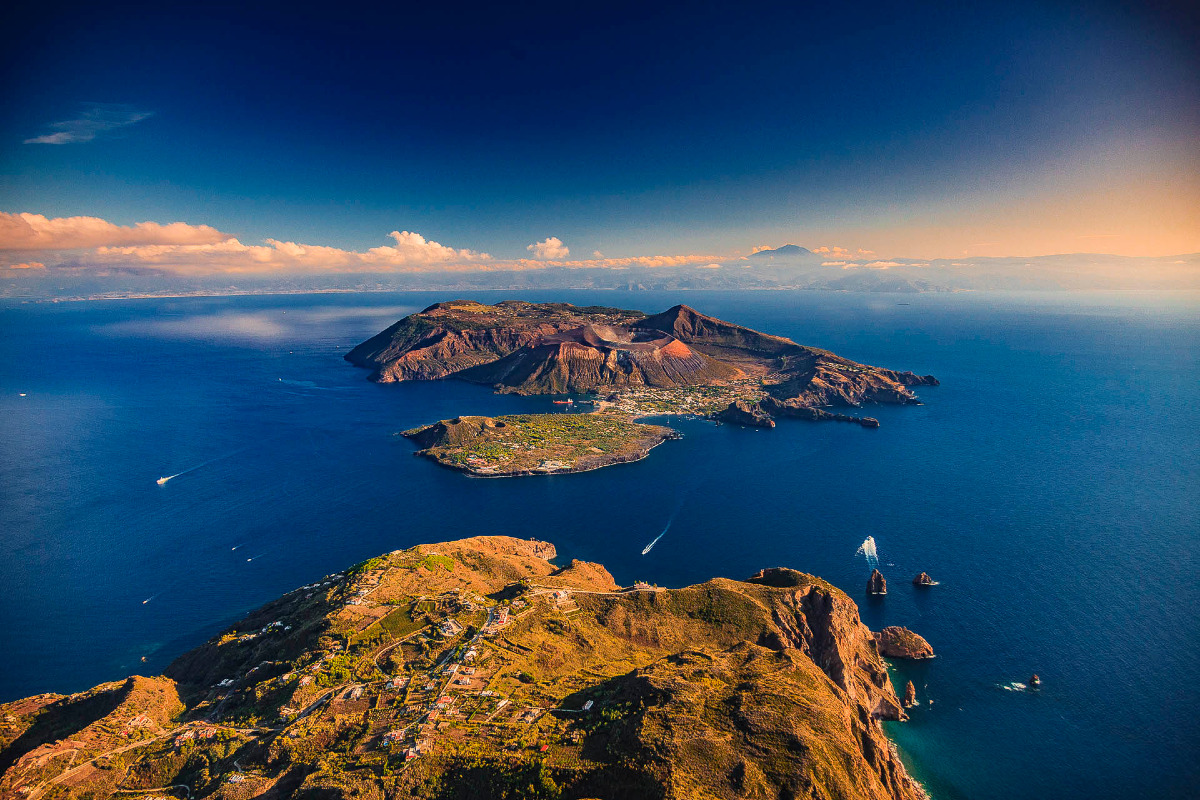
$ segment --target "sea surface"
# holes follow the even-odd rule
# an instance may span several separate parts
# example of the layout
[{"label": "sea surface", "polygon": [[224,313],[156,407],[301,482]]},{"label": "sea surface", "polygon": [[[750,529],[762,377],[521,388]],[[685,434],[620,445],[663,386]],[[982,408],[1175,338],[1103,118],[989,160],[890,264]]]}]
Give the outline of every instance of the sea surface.
[{"label": "sea surface", "polygon": [[[45,691],[70,692],[135,672],[153,673],[259,604],[385,550],[485,533],[540,538],[556,543],[561,557],[601,561],[621,583],[645,580],[672,587],[782,564],[823,576],[858,600],[868,626],[905,625],[927,637],[939,655],[894,676],[915,681],[922,704],[889,732],[934,798],[1185,798],[1200,786],[1200,558],[1200,297],[1194,294],[868,295],[807,292],[554,292],[522,296],[659,311],[677,303],[865,362],[939,377],[941,387],[921,387],[922,407],[871,407],[882,428],[784,420],[772,431],[672,419],[685,439],[664,443],[642,462],[576,475],[493,480],[472,479],[418,458],[397,431],[454,415],[555,410],[547,399],[498,395],[457,381],[377,386],[341,358],[350,347],[403,316],[449,296],[418,293],[169,299],[0,305],[0,701]],[[873,535],[890,590],[885,599],[866,598],[867,565],[854,551]],[[919,592],[909,582],[924,569],[941,584]],[[1034,671],[1043,679],[1040,691],[1020,690]],[[645,557],[641,551],[674,518],[670,529]]]}]

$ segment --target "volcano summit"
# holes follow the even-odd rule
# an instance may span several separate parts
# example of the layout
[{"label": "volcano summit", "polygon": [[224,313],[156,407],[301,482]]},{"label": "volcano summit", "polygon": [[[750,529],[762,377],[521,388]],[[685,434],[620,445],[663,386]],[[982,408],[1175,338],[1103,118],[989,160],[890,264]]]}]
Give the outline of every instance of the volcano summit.
[{"label": "volcano summit", "polygon": [[462,300],[435,304],[400,321],[355,348],[344,357],[353,364],[373,370],[370,379],[381,382],[453,378],[493,385],[498,392],[529,394],[600,393],[634,411],[714,414],[736,400],[759,405],[771,413],[817,419],[843,416],[820,411],[822,406],[858,406],[868,402],[906,404],[919,403],[910,386],[938,384],[936,378],[861,364],[826,351],[710,317],[682,304],[655,315],[607,307],[507,301],[492,305]]}]

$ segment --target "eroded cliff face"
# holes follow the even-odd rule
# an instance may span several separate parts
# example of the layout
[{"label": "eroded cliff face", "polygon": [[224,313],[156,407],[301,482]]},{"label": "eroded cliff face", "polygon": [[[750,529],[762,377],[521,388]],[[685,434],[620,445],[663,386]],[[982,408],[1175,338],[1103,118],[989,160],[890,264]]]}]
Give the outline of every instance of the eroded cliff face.
[{"label": "eroded cliff face", "polygon": [[194,799],[242,800],[266,794],[274,798],[512,797],[585,798],[822,798],[915,800],[922,796],[883,735],[880,720],[904,718],[872,636],[848,596],[821,580],[790,569],[769,569],[745,581],[722,579],[674,590],[642,585],[621,589],[602,566],[578,561],[557,567],[549,543],[503,537],[478,537],[392,552],[292,592],[260,610],[170,666],[168,678],[135,678],[71,698],[46,697],[6,704],[1,793],[16,798],[107,796],[117,790],[171,794],[171,786],[186,784]]}]

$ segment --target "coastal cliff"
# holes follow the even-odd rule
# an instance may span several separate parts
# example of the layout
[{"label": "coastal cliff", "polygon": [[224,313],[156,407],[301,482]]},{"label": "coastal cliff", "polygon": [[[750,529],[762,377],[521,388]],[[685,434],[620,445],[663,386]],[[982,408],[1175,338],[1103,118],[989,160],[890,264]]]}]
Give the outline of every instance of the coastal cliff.
[{"label": "coastal cliff", "polygon": [[913,800],[924,796],[884,735],[879,721],[905,717],[873,638],[848,596],[820,579],[786,568],[767,569],[744,581],[717,579],[686,588],[619,587],[603,566],[577,561],[556,567],[550,543],[500,537],[480,537],[392,552],[302,587],[272,602],[172,664],[162,678],[134,678],[71,696],[44,695],[3,705],[0,795],[28,799],[110,796],[116,792],[242,800],[268,793],[273,798],[581,798],[794,797]]}]

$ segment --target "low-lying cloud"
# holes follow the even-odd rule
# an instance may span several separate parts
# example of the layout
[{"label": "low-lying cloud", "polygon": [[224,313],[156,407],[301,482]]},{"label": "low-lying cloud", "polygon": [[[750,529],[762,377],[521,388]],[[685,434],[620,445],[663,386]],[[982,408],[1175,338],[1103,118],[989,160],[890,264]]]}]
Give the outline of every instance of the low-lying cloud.
[{"label": "low-lying cloud", "polygon": [[159,273],[194,276],[217,274],[290,274],[491,271],[561,268],[588,269],[714,265],[720,258],[710,254],[646,256],[569,260],[570,249],[555,236],[528,246],[533,258],[495,259],[489,253],[441,244],[412,231],[391,231],[393,243],[360,251],[267,238],[262,244],[246,244],[236,237],[203,224],[143,222],[124,227],[96,217],[49,218],[41,214],[0,212],[0,269],[52,269],[77,273]]},{"label": "low-lying cloud", "polygon": [[191,245],[212,244],[226,240],[230,236],[206,225],[190,225],[181,221],[164,225],[153,222],[142,222],[132,226],[119,226],[100,218],[83,216],[51,218],[38,214],[23,213],[15,214],[0,212],[0,250],[45,251],[80,249],[90,249],[107,246],[174,245]]},{"label": "low-lying cloud", "polygon": [[268,239],[264,245],[247,245],[232,237],[216,243],[198,244],[163,244],[99,247],[80,261],[80,265],[131,266],[155,269],[182,274],[229,273],[290,273],[418,271],[435,267],[445,269],[477,268],[492,259],[487,253],[449,247],[409,231],[392,231],[394,245],[371,248],[361,252],[320,245],[311,245]]}]

